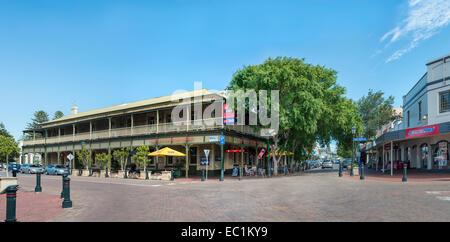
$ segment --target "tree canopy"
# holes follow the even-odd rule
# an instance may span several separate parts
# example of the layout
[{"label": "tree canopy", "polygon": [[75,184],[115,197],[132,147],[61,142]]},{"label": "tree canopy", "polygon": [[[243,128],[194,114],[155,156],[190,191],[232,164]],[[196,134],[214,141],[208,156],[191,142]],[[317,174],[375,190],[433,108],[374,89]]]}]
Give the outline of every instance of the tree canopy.
[{"label": "tree canopy", "polygon": [[28,124],[26,128],[29,129],[37,129],[42,127],[42,124],[49,121],[49,116],[45,111],[41,110],[37,111],[33,114],[32,122]]},{"label": "tree canopy", "polygon": [[64,116],[63,112],[58,110],[58,112],[57,110],[54,114],[53,120],[61,118]]},{"label": "tree canopy", "polygon": [[385,94],[381,91],[373,92],[373,90],[369,90],[368,94],[359,99],[357,103],[360,114],[363,121],[364,127],[364,131],[363,135],[368,139],[372,139],[376,134],[377,130],[379,129],[384,125],[390,122],[401,118],[402,117],[394,113],[393,109],[394,97],[390,96],[386,98],[383,95]]},{"label": "tree canopy", "polygon": [[7,130],[5,126],[1,121],[0,124],[0,136],[11,137],[13,137]]},{"label": "tree canopy", "polygon": [[[323,145],[328,144],[332,139],[341,142],[351,142],[351,127],[355,125],[362,130],[361,120],[354,102],[344,97],[345,88],[337,84],[337,71],[322,66],[305,63],[303,59],[299,59],[287,57],[278,57],[274,59],[270,58],[260,65],[246,66],[235,73],[227,89],[232,90],[241,90],[246,91],[252,89],[256,91],[265,90],[270,94],[270,90],[279,90],[279,129],[277,134],[271,137],[273,142],[272,150],[278,149],[288,151],[293,151],[297,158],[304,158],[308,155],[304,151],[310,152],[317,141]],[[275,175],[278,160],[273,152]]]},{"label": "tree canopy", "polygon": [[20,149],[15,141],[13,137],[9,137],[1,135],[0,136],[0,160],[9,162],[10,159],[17,158],[19,155]]}]

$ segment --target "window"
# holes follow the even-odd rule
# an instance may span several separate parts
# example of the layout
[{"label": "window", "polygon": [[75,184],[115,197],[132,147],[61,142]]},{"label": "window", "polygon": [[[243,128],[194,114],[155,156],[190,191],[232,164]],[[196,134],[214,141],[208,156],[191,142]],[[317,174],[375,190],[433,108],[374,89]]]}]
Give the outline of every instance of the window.
[{"label": "window", "polygon": [[189,157],[190,161],[188,162],[191,164],[197,164],[197,147],[191,147],[189,151]]},{"label": "window", "polygon": [[172,166],[173,164],[173,157],[167,157],[167,165]]},{"label": "window", "polygon": [[407,125],[409,128],[410,124],[410,111],[407,111]]},{"label": "window", "polygon": [[422,103],[421,100],[418,104],[418,108],[419,118],[418,116],[419,120],[419,122],[422,118],[422,112],[421,105],[422,107]]},{"label": "window", "polygon": [[450,111],[450,91],[448,91],[446,92],[440,93],[440,97],[439,100],[440,104],[439,111],[441,113]]}]

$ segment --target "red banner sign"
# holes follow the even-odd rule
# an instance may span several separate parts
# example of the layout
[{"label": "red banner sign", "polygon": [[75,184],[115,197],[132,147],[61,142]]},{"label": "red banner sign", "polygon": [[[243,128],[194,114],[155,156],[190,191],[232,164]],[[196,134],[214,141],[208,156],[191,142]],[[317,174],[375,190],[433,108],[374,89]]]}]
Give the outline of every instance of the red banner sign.
[{"label": "red banner sign", "polygon": [[260,159],[261,159],[265,152],[265,149],[262,149],[259,154],[258,157]]},{"label": "red banner sign", "polygon": [[[237,150],[226,150],[226,153],[240,153],[241,151],[240,149],[235,149]],[[242,151],[243,152],[245,152],[245,150]]]},{"label": "red banner sign", "polygon": [[430,125],[416,128],[406,129],[405,132],[405,136],[406,138],[410,138],[426,136],[439,134],[439,125],[437,124],[433,125]]}]

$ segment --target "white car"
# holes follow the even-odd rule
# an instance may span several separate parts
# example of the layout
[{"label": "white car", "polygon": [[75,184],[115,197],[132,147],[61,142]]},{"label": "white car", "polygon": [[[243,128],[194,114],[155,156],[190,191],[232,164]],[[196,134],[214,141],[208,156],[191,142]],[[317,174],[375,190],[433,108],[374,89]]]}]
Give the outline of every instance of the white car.
[{"label": "white car", "polygon": [[322,165],[322,169],[329,168],[333,168],[333,164],[331,160],[327,160],[323,162]]}]

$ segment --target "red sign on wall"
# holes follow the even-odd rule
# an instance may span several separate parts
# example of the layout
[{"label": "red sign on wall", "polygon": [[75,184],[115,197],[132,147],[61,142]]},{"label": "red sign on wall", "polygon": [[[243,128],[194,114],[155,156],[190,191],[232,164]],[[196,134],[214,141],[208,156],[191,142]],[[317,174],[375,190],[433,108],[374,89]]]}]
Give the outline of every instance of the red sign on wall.
[{"label": "red sign on wall", "polygon": [[433,125],[430,125],[416,128],[406,129],[405,132],[405,137],[408,138],[419,137],[433,135],[439,134],[439,125],[437,124]]}]

